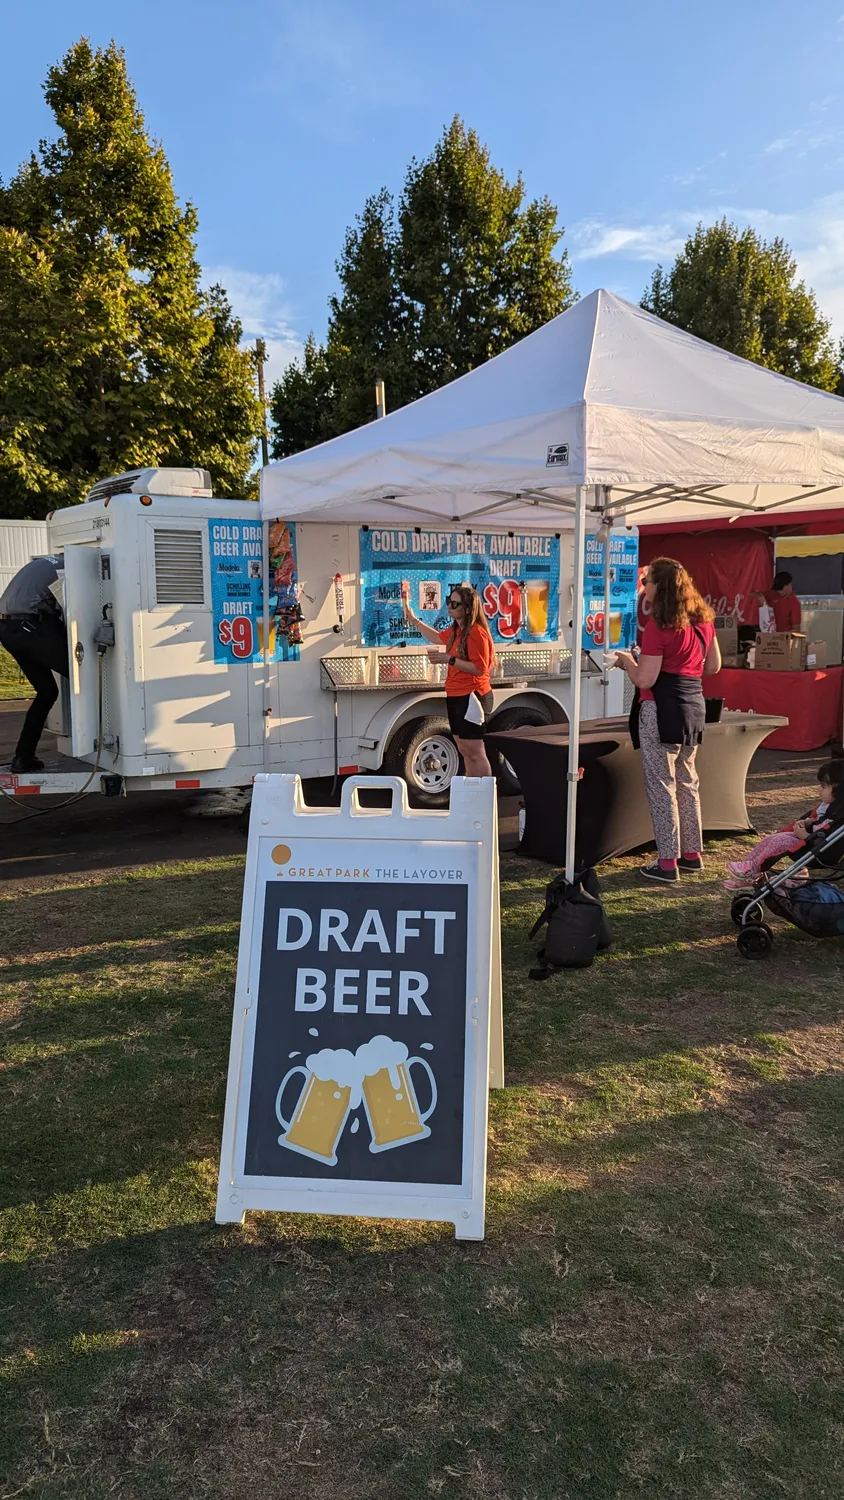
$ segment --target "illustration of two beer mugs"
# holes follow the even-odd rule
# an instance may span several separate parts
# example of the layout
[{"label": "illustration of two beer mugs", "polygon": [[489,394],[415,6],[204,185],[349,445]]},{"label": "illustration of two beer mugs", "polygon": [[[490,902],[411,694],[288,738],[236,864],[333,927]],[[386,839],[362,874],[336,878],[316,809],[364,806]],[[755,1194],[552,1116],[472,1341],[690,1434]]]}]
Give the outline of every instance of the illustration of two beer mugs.
[{"label": "illustration of two beer mugs", "polygon": [[[276,1115],[285,1132],[279,1138],[280,1145],[328,1165],[336,1165],[338,1145],[350,1114],[363,1103],[371,1134],[370,1152],[382,1152],[431,1135],[427,1122],[437,1105],[436,1081],[429,1063],[423,1057],[409,1057],[406,1044],[378,1035],[352,1052],[346,1049],[324,1049],[307,1057],[304,1065],[293,1066],[282,1080],[276,1098]],[[417,1064],[427,1072],[432,1097],[426,1112],[420,1109],[410,1070]],[[305,1079],[290,1120],[283,1113],[283,1098],[289,1082],[297,1074]]]}]

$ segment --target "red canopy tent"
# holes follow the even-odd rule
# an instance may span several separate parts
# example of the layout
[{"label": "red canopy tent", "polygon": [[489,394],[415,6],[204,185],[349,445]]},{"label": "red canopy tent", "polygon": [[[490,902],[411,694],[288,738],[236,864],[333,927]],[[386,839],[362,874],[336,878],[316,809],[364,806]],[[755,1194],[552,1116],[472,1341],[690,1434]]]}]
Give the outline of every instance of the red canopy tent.
[{"label": "red canopy tent", "polygon": [[[702,520],[640,527],[640,564],[644,569],[656,556],[673,556],[691,573],[697,586],[719,615],[732,615],[745,625],[758,623],[758,604],[752,597],[753,591],[769,589],[774,570],[774,542],[777,537],[800,535],[839,535],[844,533],[844,510],[808,512],[797,520],[762,523],[755,517],[740,517],[730,522]],[[813,750],[842,738],[842,696],[844,667],[834,666],[822,671],[797,673],[753,672],[728,668],[705,682],[708,696],[723,697],[728,709],[788,715],[790,724],[768,737],[765,748],[799,751]]]}]

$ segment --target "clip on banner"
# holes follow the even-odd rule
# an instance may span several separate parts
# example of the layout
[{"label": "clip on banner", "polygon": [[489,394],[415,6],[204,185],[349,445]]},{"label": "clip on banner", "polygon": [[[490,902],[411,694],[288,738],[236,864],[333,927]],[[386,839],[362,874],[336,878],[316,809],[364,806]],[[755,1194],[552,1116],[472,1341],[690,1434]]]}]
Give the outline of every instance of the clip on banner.
[{"label": "clip on banner", "polygon": [[[454,1222],[457,1238],[482,1239],[484,1234],[488,1086],[503,1087],[500,927],[495,780],[455,777],[448,810],[410,810],[405,783],[392,777],[351,777],[344,783],[340,809],[306,807],[298,775],[256,776],[252,804],[216,1216],[218,1222],[239,1222],[248,1208]],[[389,788],[391,808],[361,808],[360,790]]]}]

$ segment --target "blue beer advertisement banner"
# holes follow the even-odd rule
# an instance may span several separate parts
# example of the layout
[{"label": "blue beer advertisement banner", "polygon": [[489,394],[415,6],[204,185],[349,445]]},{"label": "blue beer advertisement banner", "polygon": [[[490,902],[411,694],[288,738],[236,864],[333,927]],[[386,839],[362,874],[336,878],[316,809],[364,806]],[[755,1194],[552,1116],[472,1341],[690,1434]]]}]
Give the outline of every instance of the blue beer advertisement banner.
[{"label": "blue beer advertisement banner", "polygon": [[621,648],[628,649],[636,642],[638,590],[638,537],[634,535],[613,535],[610,539],[610,597],[608,641],[605,624],[604,587],[604,544],[593,535],[586,538],[582,646],[584,650]]},{"label": "blue beer advertisement banner", "polygon": [[[215,663],[258,662],[263,656],[262,526],[260,520],[218,518],[208,520],[211,590]],[[299,645],[290,643],[290,634],[298,635],[298,598],[294,525],[277,521],[270,526],[270,660],[276,662],[299,660]]]},{"label": "blue beer advertisement banner", "polygon": [[416,644],[422,637],[402,619],[401,582],[409,583],[412,613],[435,629],[446,629],[450,623],[446,603],[450,587],[468,581],[478,590],[493,639],[500,643],[557,641],[559,630],[560,536],[514,532],[437,532],[414,529],[371,529],[360,530],[360,559],[362,598],[362,641],[367,646],[394,646],[404,642]]}]

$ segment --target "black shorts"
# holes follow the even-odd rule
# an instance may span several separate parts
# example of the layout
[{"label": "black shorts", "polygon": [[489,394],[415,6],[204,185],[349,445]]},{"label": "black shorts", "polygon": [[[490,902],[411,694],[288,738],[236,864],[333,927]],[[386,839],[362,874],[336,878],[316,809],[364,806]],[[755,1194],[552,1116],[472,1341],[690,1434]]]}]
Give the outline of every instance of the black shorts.
[{"label": "black shorts", "polygon": [[492,692],[481,695],[474,691],[468,694],[446,697],[446,704],[450,730],[455,737],[470,740],[481,740],[484,735],[486,723],[493,704],[493,696]]}]

